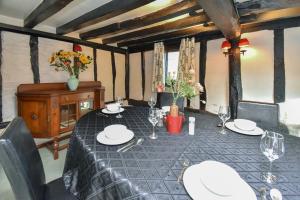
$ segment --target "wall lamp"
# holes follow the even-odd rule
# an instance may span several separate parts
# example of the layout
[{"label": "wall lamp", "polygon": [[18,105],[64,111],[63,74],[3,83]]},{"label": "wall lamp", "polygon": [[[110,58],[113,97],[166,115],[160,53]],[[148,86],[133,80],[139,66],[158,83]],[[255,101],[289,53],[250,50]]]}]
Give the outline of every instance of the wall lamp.
[{"label": "wall lamp", "polygon": [[[250,44],[248,39],[247,38],[243,38],[239,41],[238,45],[240,49],[240,52],[243,56],[244,54],[247,50],[246,51],[245,47],[248,47]],[[231,44],[229,41],[226,40],[222,42],[221,48],[225,56],[229,55],[230,54]]]}]

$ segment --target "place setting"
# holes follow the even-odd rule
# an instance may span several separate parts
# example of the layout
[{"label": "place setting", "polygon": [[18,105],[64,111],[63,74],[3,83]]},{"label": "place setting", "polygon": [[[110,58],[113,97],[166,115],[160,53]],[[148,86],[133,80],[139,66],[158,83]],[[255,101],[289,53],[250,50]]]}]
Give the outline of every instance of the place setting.
[{"label": "place setting", "polygon": [[124,111],[125,109],[122,107],[123,103],[123,98],[119,97],[117,97],[117,101],[115,103],[107,104],[105,108],[102,109],[101,112],[97,113],[98,115],[107,116],[107,114],[110,115],[115,114],[119,114],[116,117],[117,118],[122,118],[122,115],[120,113]]},{"label": "place setting", "polygon": [[202,162],[198,164],[193,165],[185,169],[184,173],[182,178],[183,184],[187,192],[192,199],[218,200],[257,200],[256,195],[252,188],[247,184],[233,168],[223,163],[216,161],[211,160],[207,160]]},{"label": "place setting", "polygon": [[238,133],[246,135],[259,136],[263,134],[264,132],[264,130],[257,126],[256,122],[246,119],[235,119],[232,121],[227,121],[230,119],[231,115],[230,109],[229,106],[220,106],[218,112],[218,117],[221,119],[222,123],[216,126],[221,127],[223,127],[222,128],[220,132],[222,134],[226,134],[225,127],[230,130],[235,132]]}]

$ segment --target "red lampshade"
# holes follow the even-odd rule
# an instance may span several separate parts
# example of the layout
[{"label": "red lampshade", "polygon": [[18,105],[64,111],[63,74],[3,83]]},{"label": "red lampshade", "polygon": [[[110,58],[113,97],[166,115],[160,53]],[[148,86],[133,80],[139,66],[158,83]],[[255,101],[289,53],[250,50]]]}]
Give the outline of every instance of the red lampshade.
[{"label": "red lampshade", "polygon": [[231,48],[231,46],[230,41],[229,43],[226,39],[225,42],[224,40],[221,46],[222,50],[225,50],[226,51]]},{"label": "red lampshade", "polygon": [[249,46],[250,43],[249,42],[247,38],[242,38],[241,40],[240,38],[239,45],[240,49],[241,48]]},{"label": "red lampshade", "polygon": [[73,47],[73,51],[76,52],[81,52],[82,50],[81,46],[77,44],[74,44]]}]

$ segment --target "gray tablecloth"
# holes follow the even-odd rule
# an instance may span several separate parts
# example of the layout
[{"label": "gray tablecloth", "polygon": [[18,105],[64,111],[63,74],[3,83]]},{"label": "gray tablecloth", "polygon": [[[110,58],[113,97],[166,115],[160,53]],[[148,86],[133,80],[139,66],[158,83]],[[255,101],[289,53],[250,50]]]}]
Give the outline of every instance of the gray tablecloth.
[{"label": "gray tablecloth", "polygon": [[[278,183],[273,186],[261,181],[260,174],[268,169],[268,160],[261,153],[259,148],[260,136],[247,136],[228,131],[226,135],[221,135],[217,127],[218,119],[215,115],[204,113],[185,113],[186,117],[191,116],[196,116],[196,127],[194,136],[188,135],[188,123],[184,125],[182,134],[176,136],[168,134],[164,128],[157,128],[158,140],[152,140],[147,137],[153,128],[147,119],[148,108],[132,107],[124,110],[122,119],[116,119],[114,115],[107,117],[96,115],[97,111],[90,112],[79,120],[74,130],[67,155],[64,173],[65,186],[80,199],[97,199],[101,200],[136,199],[179,200],[190,199],[182,183],[176,182],[182,168],[183,160],[189,159],[192,164],[196,164],[206,160],[216,160],[227,164],[234,168],[241,176],[254,190],[258,195],[258,189],[264,186],[269,189],[274,187],[279,189],[283,194],[285,199],[300,200],[300,140],[292,136],[285,136],[286,153],[283,157],[273,163],[273,171],[278,177]],[[124,124],[135,133],[136,137],[143,137],[145,140],[142,146],[138,146],[125,153],[117,153],[116,150],[121,146],[106,146],[97,142],[96,135],[107,126],[116,123]]]}]

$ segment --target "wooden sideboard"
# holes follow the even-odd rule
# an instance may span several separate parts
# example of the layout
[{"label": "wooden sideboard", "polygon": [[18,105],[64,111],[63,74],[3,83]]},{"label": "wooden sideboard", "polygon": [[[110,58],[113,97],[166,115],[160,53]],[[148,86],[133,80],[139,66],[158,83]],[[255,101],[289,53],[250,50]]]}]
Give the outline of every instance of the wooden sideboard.
[{"label": "wooden sideboard", "polygon": [[54,155],[54,159],[58,159],[58,151],[67,147],[67,145],[59,146],[59,142],[64,139],[68,138],[69,135],[61,137],[61,134],[72,130],[77,120],[82,116],[88,112],[95,109],[99,109],[104,107],[104,87],[102,87],[100,82],[80,82],[78,89],[75,91],[68,90],[65,83],[51,83],[29,84],[20,84],[17,89],[18,113],[25,121],[34,138],[51,138],[51,140],[46,143],[40,145],[37,147],[48,146],[50,145]]}]

